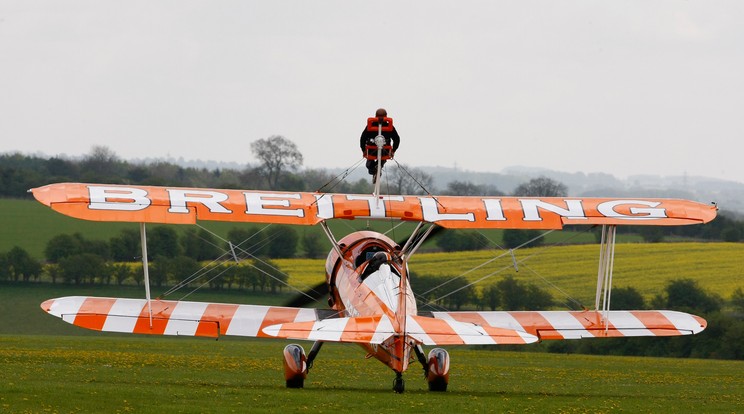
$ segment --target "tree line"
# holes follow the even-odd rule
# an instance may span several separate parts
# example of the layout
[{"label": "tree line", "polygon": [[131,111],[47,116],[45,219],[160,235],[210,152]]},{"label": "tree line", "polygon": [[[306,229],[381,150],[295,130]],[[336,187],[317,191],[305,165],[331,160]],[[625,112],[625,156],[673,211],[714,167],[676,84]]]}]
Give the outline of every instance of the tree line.
[{"label": "tree line", "polygon": [[[275,293],[281,291],[288,278],[269,257],[294,257],[299,238],[296,231],[288,226],[274,226],[261,230],[251,227],[235,227],[227,232],[227,241],[220,241],[211,233],[204,229],[187,229],[182,235],[169,226],[154,226],[148,230],[148,247],[149,273],[152,285],[159,287],[174,286],[179,284],[206,286],[213,289],[236,289]],[[48,241],[44,250],[46,260],[42,263],[17,245],[7,252],[0,252],[0,280],[16,282],[32,282],[47,281],[52,283],[116,285],[131,284],[139,285],[143,282],[142,257],[139,230],[125,229],[108,240],[91,240],[78,233],[57,235]],[[309,254],[318,254],[309,248]]]}]

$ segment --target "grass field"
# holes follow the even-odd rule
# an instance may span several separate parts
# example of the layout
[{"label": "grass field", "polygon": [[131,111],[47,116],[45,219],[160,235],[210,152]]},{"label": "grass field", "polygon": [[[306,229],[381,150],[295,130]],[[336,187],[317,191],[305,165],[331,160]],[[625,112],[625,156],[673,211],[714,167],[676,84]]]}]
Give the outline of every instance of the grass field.
[{"label": "grass field", "polygon": [[225,338],[218,341],[187,338],[154,338],[101,335],[96,337],[23,336],[0,336],[0,411],[13,413],[20,412],[277,412],[281,413],[386,412],[593,412],[714,412],[731,413],[744,411],[744,362],[566,355],[478,350],[450,347],[452,365],[450,390],[442,395],[428,392],[420,370],[414,367],[405,373],[406,392],[400,396],[391,391],[393,373],[375,360],[365,360],[362,350],[352,345],[326,344],[302,390],[284,389],[281,358],[282,341],[240,340]]}]

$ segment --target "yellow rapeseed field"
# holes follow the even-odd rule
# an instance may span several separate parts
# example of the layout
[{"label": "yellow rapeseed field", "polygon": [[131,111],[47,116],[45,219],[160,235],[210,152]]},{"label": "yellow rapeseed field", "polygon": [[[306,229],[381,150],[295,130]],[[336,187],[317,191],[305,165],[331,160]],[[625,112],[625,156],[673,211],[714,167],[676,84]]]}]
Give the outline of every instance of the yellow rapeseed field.
[{"label": "yellow rapeseed field", "polygon": [[[436,275],[441,276],[464,277],[471,281],[482,280],[475,285],[481,287],[495,282],[508,275],[548,290],[558,300],[567,295],[588,304],[593,303],[598,271],[599,246],[595,244],[529,248],[515,251],[513,258],[509,251],[495,250],[449,253],[421,253],[413,257],[410,263],[410,270],[418,276]],[[735,288],[744,286],[744,243],[708,243],[686,242],[682,243],[621,243],[616,246],[613,282],[613,287],[634,287],[648,299],[659,293],[671,279],[693,279],[707,291],[728,299]],[[290,276],[289,283],[300,288],[317,284],[324,278],[324,259],[276,259],[275,263]]]}]

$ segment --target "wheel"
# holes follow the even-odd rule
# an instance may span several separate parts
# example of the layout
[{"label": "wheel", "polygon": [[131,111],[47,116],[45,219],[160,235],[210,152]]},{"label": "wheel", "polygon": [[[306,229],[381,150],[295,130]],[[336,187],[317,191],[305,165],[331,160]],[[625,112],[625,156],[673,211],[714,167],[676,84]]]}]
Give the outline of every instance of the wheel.
[{"label": "wheel", "polygon": [[302,378],[296,378],[294,379],[286,380],[286,388],[303,388],[304,386],[304,379]]},{"label": "wheel", "polygon": [[394,392],[399,393],[399,394],[404,392],[405,387],[403,378],[399,377],[398,377],[394,380],[393,387]]},{"label": "wheel", "polygon": [[429,391],[436,392],[445,392],[447,389],[447,385],[448,385],[447,381],[443,378],[436,378],[435,380],[431,381],[428,382],[428,385]]}]

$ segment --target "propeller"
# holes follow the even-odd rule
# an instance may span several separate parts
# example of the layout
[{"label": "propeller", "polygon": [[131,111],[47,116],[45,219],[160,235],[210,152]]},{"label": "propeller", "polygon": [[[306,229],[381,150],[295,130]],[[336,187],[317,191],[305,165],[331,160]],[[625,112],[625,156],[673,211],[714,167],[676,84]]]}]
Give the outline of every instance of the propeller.
[{"label": "propeller", "polygon": [[327,282],[323,281],[318,284],[299,294],[290,299],[284,306],[291,307],[303,307],[313,303],[320,299],[322,297],[329,294]]}]

